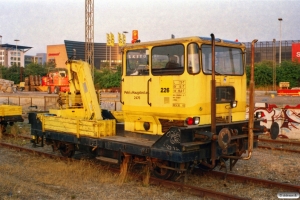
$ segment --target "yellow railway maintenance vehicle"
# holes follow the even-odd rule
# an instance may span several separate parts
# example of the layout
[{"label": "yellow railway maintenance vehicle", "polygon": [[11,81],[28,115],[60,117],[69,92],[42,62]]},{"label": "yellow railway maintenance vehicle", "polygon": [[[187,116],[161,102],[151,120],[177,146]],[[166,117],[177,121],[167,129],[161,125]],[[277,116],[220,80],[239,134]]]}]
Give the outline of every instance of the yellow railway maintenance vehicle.
[{"label": "yellow railway maintenance vehicle", "polygon": [[[154,175],[163,179],[170,179],[175,175],[181,175],[196,167],[207,170],[212,169],[220,162],[230,161],[230,169],[239,159],[246,160],[250,158],[253,149],[257,144],[258,136],[267,130],[264,126],[260,126],[259,113],[254,114],[254,83],[253,79],[254,65],[254,53],[252,55],[252,62],[250,86],[249,119],[246,119],[247,109],[245,60],[246,52],[245,45],[239,42],[216,39],[212,33],[210,38],[204,37],[191,37],[139,43],[127,44],[122,48],[122,59],[121,102],[123,106],[121,113],[111,113],[106,110],[101,110],[98,103],[88,64],[82,61],[68,60],[67,65],[70,76],[70,94],[61,99],[62,110],[51,110],[47,113],[30,113],[31,133],[35,138],[34,143],[37,145],[39,137],[45,138],[47,144],[51,145],[65,156],[71,157],[75,151],[88,151],[93,153],[97,159],[122,164],[126,164],[128,160],[149,166]],[[270,130],[272,137],[276,138],[279,132],[278,124],[274,123]],[[123,115],[123,123],[118,122],[112,114],[118,114],[118,118]],[[251,45],[254,52],[254,40]]]},{"label": "yellow railway maintenance vehicle", "polygon": [[0,139],[3,132],[4,133],[5,133],[7,125],[12,125],[16,122],[22,122],[24,121],[22,117],[22,108],[21,106],[11,105],[0,105]]}]

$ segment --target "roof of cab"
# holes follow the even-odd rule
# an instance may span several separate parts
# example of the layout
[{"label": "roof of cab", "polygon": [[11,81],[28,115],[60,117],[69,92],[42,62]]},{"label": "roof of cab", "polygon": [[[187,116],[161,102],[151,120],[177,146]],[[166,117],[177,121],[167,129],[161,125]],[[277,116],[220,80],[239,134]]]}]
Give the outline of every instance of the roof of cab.
[{"label": "roof of cab", "polygon": [[[161,40],[151,41],[135,43],[127,43],[124,47],[123,45],[123,49],[129,49],[138,47],[142,47],[147,48],[145,47],[149,46],[166,45],[180,43],[200,42],[204,43],[205,44],[211,44],[211,38],[209,37],[204,37],[194,36],[190,36],[192,37],[176,38]],[[243,43],[234,41],[221,39],[219,38],[215,38],[215,43],[216,45],[220,45],[236,47],[245,47],[245,45]]]}]

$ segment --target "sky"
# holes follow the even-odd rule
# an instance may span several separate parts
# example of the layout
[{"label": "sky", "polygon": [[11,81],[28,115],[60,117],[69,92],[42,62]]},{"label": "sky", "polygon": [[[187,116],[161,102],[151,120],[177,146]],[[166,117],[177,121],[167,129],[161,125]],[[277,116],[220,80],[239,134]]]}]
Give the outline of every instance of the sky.
[{"label": "sky", "polygon": [[[162,40],[171,38],[172,33],[176,38],[192,36],[203,36],[210,37],[210,33],[214,33],[215,37],[224,39],[233,40],[237,39],[241,42],[250,42],[254,39],[261,41],[272,41],[273,39],[280,40],[280,31],[282,40],[300,40],[300,33],[299,29],[300,21],[300,0],[94,0],[94,43],[106,43],[106,33],[114,33],[116,43],[118,32],[127,31],[127,42],[131,41],[132,30],[139,30],[139,40],[144,41]],[[36,53],[46,53],[48,45],[64,44],[64,40],[80,41],[85,42],[85,0],[0,0],[0,34],[2,37],[2,44],[16,44],[15,39],[19,40],[18,45],[34,47],[25,54],[28,55],[36,55]],[[281,29],[278,18],[282,18]]]}]

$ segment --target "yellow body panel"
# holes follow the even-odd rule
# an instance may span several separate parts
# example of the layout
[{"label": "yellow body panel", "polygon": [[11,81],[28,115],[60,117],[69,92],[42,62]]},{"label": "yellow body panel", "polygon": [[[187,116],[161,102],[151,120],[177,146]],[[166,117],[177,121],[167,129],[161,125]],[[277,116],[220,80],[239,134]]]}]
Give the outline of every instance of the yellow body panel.
[{"label": "yellow body panel", "polygon": [[124,122],[124,115],[123,111],[111,111],[111,112],[118,122]]},{"label": "yellow body panel", "polygon": [[38,118],[40,119],[42,123],[43,131],[53,131],[67,133],[76,135],[78,138],[82,136],[86,136],[94,138],[98,138],[108,136],[114,136],[116,133],[115,127],[116,123],[115,120],[87,120],[70,118],[66,118],[55,116],[50,116],[46,114],[38,114]]},{"label": "yellow body panel", "polygon": [[75,109],[64,109],[60,110],[56,109],[49,109],[49,113],[51,114],[55,114],[56,116],[68,118],[85,119],[87,119],[86,113],[83,108],[79,108]]},{"label": "yellow body panel", "polygon": [[[141,132],[147,134],[163,134],[162,128],[161,119],[169,120],[171,124],[173,120],[185,121],[187,117],[200,116],[200,125],[204,125],[211,124],[211,85],[212,75],[203,73],[202,59],[200,62],[200,69],[199,73],[191,74],[188,70],[188,57],[187,53],[189,44],[194,43],[198,44],[201,52],[201,44],[209,45],[211,41],[202,39],[198,37],[190,37],[184,38],[134,44],[129,44],[123,48],[123,68],[122,95],[121,101],[124,103],[122,107],[124,112],[125,130],[136,132]],[[231,103],[217,103],[216,108],[216,117],[225,120],[230,118],[234,121],[240,121],[245,120],[246,112],[246,74],[244,70],[243,74],[222,75],[221,73],[215,74],[216,86],[234,87],[235,91],[235,99],[238,103],[236,108],[228,109]],[[176,45],[179,44],[184,46],[184,54],[181,58],[177,56],[177,60],[182,60],[178,62],[184,69],[181,73],[173,75],[161,73],[160,75],[156,75],[152,72],[157,69],[156,65],[151,57],[154,48],[166,46]],[[219,41],[215,44],[221,47],[226,47],[239,49],[245,53],[245,46],[242,44]],[[139,74],[132,72],[128,73],[129,65],[133,65],[136,61],[139,69],[143,68],[143,73]],[[143,67],[145,64],[137,58],[146,58],[148,55],[147,63],[147,67]],[[146,131],[143,125],[146,122],[150,123],[150,129]],[[127,52],[137,52],[127,57]],[[161,70],[168,70],[167,66]],[[135,62],[129,61],[135,58]],[[145,73],[145,69],[150,69]],[[139,51],[144,53],[139,54]]]},{"label": "yellow body panel", "polygon": [[4,117],[5,116],[11,116],[22,115],[22,106],[6,105],[0,105],[0,116]]}]

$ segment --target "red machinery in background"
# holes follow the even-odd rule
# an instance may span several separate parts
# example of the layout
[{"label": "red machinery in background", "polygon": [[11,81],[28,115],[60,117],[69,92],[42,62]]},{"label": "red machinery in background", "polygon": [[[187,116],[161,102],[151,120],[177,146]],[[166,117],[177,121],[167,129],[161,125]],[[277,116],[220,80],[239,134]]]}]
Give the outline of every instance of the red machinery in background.
[{"label": "red machinery in background", "polygon": [[[280,96],[300,96],[300,87],[296,87],[290,88],[290,83],[288,82],[280,82],[279,85],[280,89],[277,90],[277,95]],[[292,46],[292,61],[296,62],[300,62],[300,43],[293,43]]]},{"label": "red machinery in background", "polygon": [[295,61],[296,61],[300,62],[300,43],[293,43],[292,46],[292,60]]},{"label": "red machinery in background", "polygon": [[42,77],[42,86],[48,86],[47,89],[47,93],[49,94],[53,93],[57,94],[60,92],[69,92],[69,81],[67,71],[66,69],[55,69],[55,71],[50,71],[47,75],[47,76]]}]

